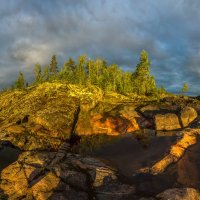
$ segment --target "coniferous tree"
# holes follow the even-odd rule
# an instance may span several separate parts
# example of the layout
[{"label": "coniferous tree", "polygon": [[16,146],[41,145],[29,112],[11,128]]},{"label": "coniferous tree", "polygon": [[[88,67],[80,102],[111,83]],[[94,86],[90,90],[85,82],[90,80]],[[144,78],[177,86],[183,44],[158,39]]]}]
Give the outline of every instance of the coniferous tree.
[{"label": "coniferous tree", "polygon": [[47,81],[49,80],[50,72],[49,67],[47,64],[44,68],[43,75],[42,76],[42,80]]},{"label": "coniferous tree", "polygon": [[78,60],[78,64],[76,70],[76,77],[78,81],[79,85],[83,85],[85,82],[86,77],[85,68],[86,61],[87,57],[86,55],[81,55],[83,56],[79,56]]},{"label": "coniferous tree", "polygon": [[35,81],[36,83],[40,83],[42,80],[42,73],[40,64],[36,64],[34,70],[35,77]]},{"label": "coniferous tree", "polygon": [[124,72],[123,75],[122,80],[123,88],[123,92],[126,93],[131,93],[133,91],[132,78],[132,74],[129,72]]},{"label": "coniferous tree", "polygon": [[67,62],[64,62],[64,63],[60,72],[60,78],[66,80],[70,83],[74,83],[76,82],[75,79],[76,68],[76,64],[72,58],[69,58]]},{"label": "coniferous tree", "polygon": [[67,64],[69,67],[71,74],[71,75],[70,79],[71,83],[75,83],[76,82],[75,78],[76,68],[77,67],[75,61],[70,57],[67,62]]},{"label": "coniferous tree", "polygon": [[147,52],[143,50],[140,55],[140,62],[138,63],[136,67],[136,71],[133,73],[132,77],[133,87],[133,91],[139,94],[146,95],[154,93],[156,90],[156,84],[153,76],[150,75],[150,67],[151,63],[150,63],[148,58],[148,54]]},{"label": "coniferous tree", "polygon": [[64,62],[64,63],[59,74],[59,78],[63,80],[67,80],[69,83],[73,83],[74,73],[71,67],[68,62]]},{"label": "coniferous tree", "polygon": [[[92,60],[90,59],[88,60],[86,55],[79,56],[76,62],[70,57],[63,65],[59,73],[58,74],[57,60],[55,55],[53,55],[51,61],[50,65],[45,67],[43,73],[42,73],[40,64],[36,64],[34,70],[35,78],[35,82],[39,83],[43,81],[47,81],[56,79],[67,80],[68,83],[83,85],[87,83],[89,85],[95,85],[106,91],[112,91],[122,93],[130,93],[134,92],[141,95],[150,95],[155,93],[155,92],[159,94],[163,92],[162,88],[157,88],[156,83],[154,77],[150,73],[150,68],[151,64],[148,58],[148,54],[146,51],[142,51],[140,55],[140,59],[138,64],[137,64],[135,72],[132,73],[128,72],[123,72],[121,68],[118,65],[114,64],[107,66],[107,64],[104,60],[100,59]],[[24,82],[22,73],[20,73],[18,79],[16,83],[16,88],[24,88]],[[186,88],[183,92],[188,90],[187,84],[183,87]]]},{"label": "coniferous tree", "polygon": [[97,59],[95,62],[94,68],[95,70],[95,75],[94,79],[96,80],[94,80],[95,84],[99,86],[101,73],[102,69],[103,61],[102,59]]},{"label": "coniferous tree", "polygon": [[109,68],[110,76],[109,74],[110,80],[110,85],[112,85],[112,89],[111,90],[115,92],[122,92],[123,88],[122,81],[122,71],[118,66],[117,64],[112,64]]},{"label": "coniferous tree", "polygon": [[94,82],[92,80],[93,76],[93,72],[92,74],[94,66],[94,63],[90,58],[86,64],[86,68],[87,80],[87,84],[90,85]]},{"label": "coniferous tree", "polygon": [[98,86],[104,90],[106,89],[107,85],[107,84],[110,80],[109,81],[109,76],[108,67],[106,61],[102,60],[101,63],[101,68],[98,82]]},{"label": "coniferous tree", "polygon": [[20,89],[24,89],[25,85],[25,83],[24,76],[22,72],[19,72],[18,78],[16,82],[16,88]]},{"label": "coniferous tree", "polygon": [[56,55],[53,55],[51,59],[50,68],[49,70],[51,75],[56,75],[58,71],[57,60]]},{"label": "coniferous tree", "polygon": [[75,72],[76,68],[76,64],[74,60],[70,57],[67,62],[67,66],[69,66],[70,70],[74,72]]},{"label": "coniferous tree", "polygon": [[69,79],[68,75],[69,71],[67,64],[67,62],[64,62],[63,66],[62,66],[60,71],[59,74],[59,79],[60,79],[64,80],[62,79],[67,80]]}]

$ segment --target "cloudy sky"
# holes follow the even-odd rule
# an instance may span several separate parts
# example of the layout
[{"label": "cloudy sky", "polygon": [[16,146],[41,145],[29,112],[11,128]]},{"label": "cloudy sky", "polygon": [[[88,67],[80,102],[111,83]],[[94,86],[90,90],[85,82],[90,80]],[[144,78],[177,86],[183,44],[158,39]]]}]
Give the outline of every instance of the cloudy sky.
[{"label": "cloudy sky", "polygon": [[50,59],[53,54],[57,55],[60,64],[70,56],[74,58],[81,54],[86,53],[89,57],[94,58],[100,57],[105,59],[110,63],[116,63],[126,70],[134,70],[138,60],[140,52],[144,49],[148,51],[150,59],[152,62],[152,73],[156,78],[158,85],[164,85],[170,92],[179,92],[184,82],[188,82],[191,94],[200,95],[200,0],[108,0],[12,0],[6,0],[1,2],[0,11],[0,88],[10,84],[16,79],[17,75],[20,70],[24,71],[27,79],[31,80],[32,73],[34,64],[38,62],[43,65],[48,64]]}]

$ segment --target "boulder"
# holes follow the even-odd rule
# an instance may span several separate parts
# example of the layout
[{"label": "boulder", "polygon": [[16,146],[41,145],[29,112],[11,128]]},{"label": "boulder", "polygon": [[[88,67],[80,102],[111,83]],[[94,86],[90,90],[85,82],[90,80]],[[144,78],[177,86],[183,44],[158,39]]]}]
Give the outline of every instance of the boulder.
[{"label": "boulder", "polygon": [[198,190],[191,188],[172,188],[174,189],[169,189],[157,195],[156,197],[160,199],[161,200],[199,200],[200,198],[200,192]]},{"label": "boulder", "polygon": [[179,123],[179,120],[177,115],[172,113],[169,113],[165,114],[157,114],[155,117],[155,122],[156,130],[173,130],[180,129],[181,127]]},{"label": "boulder", "polygon": [[195,109],[191,107],[185,107],[181,112],[181,120],[184,128],[185,127],[186,127],[197,118],[198,115]]},{"label": "boulder", "polygon": [[50,131],[46,129],[42,126],[36,125],[32,125],[32,127],[28,127],[19,125],[12,125],[2,130],[2,132],[0,135],[0,141],[8,141],[14,145],[22,150],[37,150],[58,149],[62,141],[62,139],[66,137],[66,134],[63,134],[60,130],[60,134],[56,134],[56,132]]},{"label": "boulder", "polygon": [[142,114],[143,115],[147,118],[154,118],[156,114],[164,114],[170,112],[176,112],[176,111],[178,107],[173,105],[147,105],[143,107],[140,110],[140,111]]},{"label": "boulder", "polygon": [[158,113],[160,109],[159,106],[155,105],[147,105],[143,107],[140,109],[140,112],[147,118],[153,118],[154,117],[156,113]]},{"label": "boulder", "polygon": [[150,119],[145,118],[139,114],[136,110],[136,107],[133,105],[127,105],[123,106],[121,110],[119,110],[120,115],[126,119],[130,121],[130,123],[137,129],[135,130],[141,129],[150,128],[152,127],[152,123]]}]

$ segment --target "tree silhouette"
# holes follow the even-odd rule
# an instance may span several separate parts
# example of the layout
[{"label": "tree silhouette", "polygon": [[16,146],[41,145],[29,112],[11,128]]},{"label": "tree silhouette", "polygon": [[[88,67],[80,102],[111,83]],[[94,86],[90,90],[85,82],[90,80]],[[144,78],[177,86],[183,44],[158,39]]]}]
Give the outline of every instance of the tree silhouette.
[{"label": "tree silhouette", "polygon": [[51,75],[56,75],[58,71],[57,60],[56,55],[53,55],[51,59],[50,68],[49,70]]}]

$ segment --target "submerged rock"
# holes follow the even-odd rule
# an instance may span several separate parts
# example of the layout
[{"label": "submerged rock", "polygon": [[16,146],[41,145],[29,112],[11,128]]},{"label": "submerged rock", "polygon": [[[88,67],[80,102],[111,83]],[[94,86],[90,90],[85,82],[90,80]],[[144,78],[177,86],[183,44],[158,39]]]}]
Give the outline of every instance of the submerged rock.
[{"label": "submerged rock", "polygon": [[169,165],[178,161],[184,153],[188,147],[197,143],[197,136],[200,132],[191,130],[189,130],[184,132],[182,137],[173,145],[171,147],[169,150],[168,154],[165,155],[161,160],[157,162],[151,167],[149,171],[153,174],[155,175],[164,172]]},{"label": "submerged rock", "polygon": [[198,190],[191,188],[172,188],[174,189],[169,189],[157,195],[156,197],[161,200],[199,200],[200,198],[200,192]]}]

